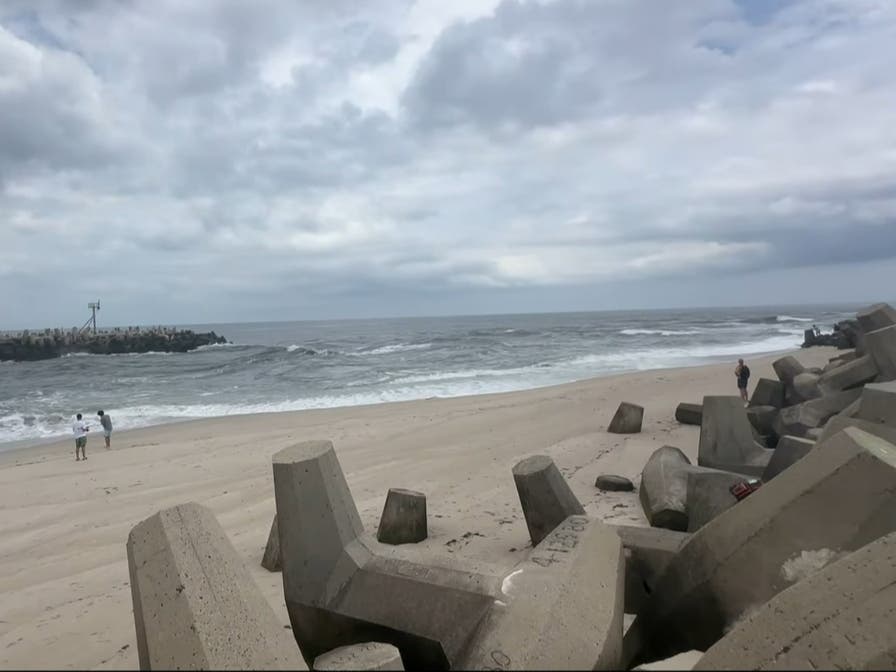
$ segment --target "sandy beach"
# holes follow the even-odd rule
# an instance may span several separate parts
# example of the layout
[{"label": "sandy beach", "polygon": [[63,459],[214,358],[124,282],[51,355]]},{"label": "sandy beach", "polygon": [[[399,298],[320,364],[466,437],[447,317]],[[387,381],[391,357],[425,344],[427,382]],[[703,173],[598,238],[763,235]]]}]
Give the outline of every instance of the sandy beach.
[{"label": "sandy beach", "polygon": [[[125,545],[130,528],[160,509],[193,500],[211,508],[284,625],[288,624],[279,574],[268,573],[259,564],[275,508],[270,457],[281,448],[306,439],[332,439],[367,530],[375,530],[388,487],[406,487],[427,494],[430,539],[420,545],[424,553],[460,554],[508,567],[524,555],[529,541],[510,471],[516,460],[540,452],[552,456],[589,514],[615,524],[646,525],[635,493],[602,493],[593,486],[596,475],[613,472],[636,480],[650,452],[665,444],[676,445],[695,459],[699,428],[676,423],[673,410],[680,401],[700,402],[706,394],[736,394],[732,362],[691,368],[647,371],[518,392],[342,408],[209,419],[114,433],[112,450],[106,450],[97,428],[88,439],[88,462],[75,462],[71,439],[0,454],[0,660],[2,668],[138,668]],[[606,427],[621,400],[645,406],[644,431],[630,436],[607,434]],[[814,348],[794,353],[807,366],[821,366],[837,352],[828,348]],[[778,355],[751,359],[752,385],[761,377],[774,377],[770,364]]]}]

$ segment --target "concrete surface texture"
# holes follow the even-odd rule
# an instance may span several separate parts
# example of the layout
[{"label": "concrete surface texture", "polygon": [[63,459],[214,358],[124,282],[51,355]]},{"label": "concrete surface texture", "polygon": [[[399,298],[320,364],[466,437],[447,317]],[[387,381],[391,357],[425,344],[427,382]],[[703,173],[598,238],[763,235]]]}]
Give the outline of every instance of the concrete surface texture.
[{"label": "concrete surface texture", "polygon": [[551,532],[527,559],[507,574],[502,583],[501,594],[475,635],[459,669],[530,669],[553,670],[588,669],[619,669],[621,655],[625,565],[621,540],[614,530],[600,521],[582,516],[571,516]]},{"label": "concrete surface texture", "polygon": [[722,637],[726,629],[750,609],[762,604],[797,580],[783,568],[805,550],[826,549],[834,553],[853,550],[896,529],[896,446],[852,427],[817,445],[810,453],[761,488],[696,532],[669,564],[653,594],[625,636],[624,664],[639,664],[691,649],[706,650]]},{"label": "concrete surface texture", "polygon": [[896,666],[896,534],[889,534],[834,562],[780,593],[740,622],[723,638],[707,651],[694,668],[699,670],[892,669]]},{"label": "concrete surface texture", "polygon": [[279,533],[277,516],[275,515],[272,522],[261,563],[262,567],[272,572],[281,572]]},{"label": "concrete surface texture", "polygon": [[815,442],[808,439],[785,435],[780,439],[773,455],[761,477],[764,482],[770,481],[783,471],[791,466],[810,452],[815,447]]},{"label": "concrete surface texture", "polygon": [[282,627],[211,511],[194,502],[162,510],[135,526],[128,536],[127,549],[140,668],[144,670],[163,669],[307,669],[289,632]]}]

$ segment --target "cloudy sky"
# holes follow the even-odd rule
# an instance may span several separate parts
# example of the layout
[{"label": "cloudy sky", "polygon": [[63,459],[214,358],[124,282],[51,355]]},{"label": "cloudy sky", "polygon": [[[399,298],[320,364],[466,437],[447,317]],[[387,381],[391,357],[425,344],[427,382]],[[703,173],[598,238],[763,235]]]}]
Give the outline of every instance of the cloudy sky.
[{"label": "cloudy sky", "polygon": [[896,252],[896,6],[894,0],[539,0],[201,1],[3,0],[0,17],[0,329],[82,323],[87,300],[103,300],[102,321],[108,324],[221,321],[787,303],[892,299]]}]

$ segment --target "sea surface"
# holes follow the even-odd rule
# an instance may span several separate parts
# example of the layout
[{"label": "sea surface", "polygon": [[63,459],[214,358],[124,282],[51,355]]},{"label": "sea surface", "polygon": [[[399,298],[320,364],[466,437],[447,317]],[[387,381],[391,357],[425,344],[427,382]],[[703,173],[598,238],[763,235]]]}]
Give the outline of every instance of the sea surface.
[{"label": "sea surface", "polygon": [[570,313],[226,324],[181,326],[225,335],[233,344],[204,347],[186,354],[74,355],[37,362],[0,362],[0,450],[69,435],[74,413],[81,412],[98,429],[97,409],[109,412],[117,430],[195,418],[274,411],[283,411],[520,390],[629,371],[685,366],[749,357],[800,347],[804,329],[815,324],[827,332],[837,320],[854,317],[857,306],[814,306]]}]

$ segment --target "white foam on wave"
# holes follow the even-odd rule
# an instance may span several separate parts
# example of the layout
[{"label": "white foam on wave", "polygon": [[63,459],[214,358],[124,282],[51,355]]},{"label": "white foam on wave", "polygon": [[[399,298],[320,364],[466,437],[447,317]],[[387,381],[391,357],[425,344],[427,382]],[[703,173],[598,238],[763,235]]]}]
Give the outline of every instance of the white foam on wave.
[{"label": "white foam on wave", "polygon": [[229,342],[223,343],[217,343],[202,345],[195,348],[190,352],[197,352],[222,348],[235,347],[241,347],[240,344]]},{"label": "white foam on wave", "polygon": [[[384,376],[380,373],[358,385],[345,385],[340,392],[272,401],[169,404],[154,404],[148,397],[146,403],[115,409],[112,413],[117,430],[141,427],[179,420],[247,414],[349,406],[440,397],[452,397],[514,391],[573,381],[595,376],[632,371],[694,365],[715,358],[746,356],[792,349],[799,345],[799,337],[795,334],[779,334],[757,341],[739,341],[728,344],[695,344],[680,348],[660,347],[611,352],[582,354],[558,361],[506,368],[475,368],[439,371],[402,371]],[[71,418],[58,414],[37,412],[33,414],[12,413],[0,416],[0,442],[6,442],[67,436],[70,432]],[[208,397],[196,396],[195,401],[205,401]]]},{"label": "white foam on wave", "polygon": [[628,335],[632,336],[639,335],[656,335],[667,336],[690,335],[698,335],[706,332],[704,332],[697,330],[669,330],[647,329],[622,329],[619,333],[623,335]]},{"label": "white foam on wave", "polygon": [[757,341],[740,342],[729,344],[702,344],[679,348],[655,348],[607,353],[583,355],[568,362],[564,366],[582,367],[591,372],[659,369],[696,364],[703,360],[726,357],[748,356],[793,349],[799,347],[800,343],[796,335],[781,334]]},{"label": "white foam on wave", "polygon": [[812,322],[815,320],[812,318],[803,318],[786,315],[778,315],[775,319],[779,322]]},{"label": "white foam on wave", "polygon": [[363,350],[352,354],[363,356],[386,354],[390,354],[398,352],[422,350],[426,350],[432,348],[432,343],[427,343],[418,344],[404,343],[392,344],[375,348],[370,350]]}]

